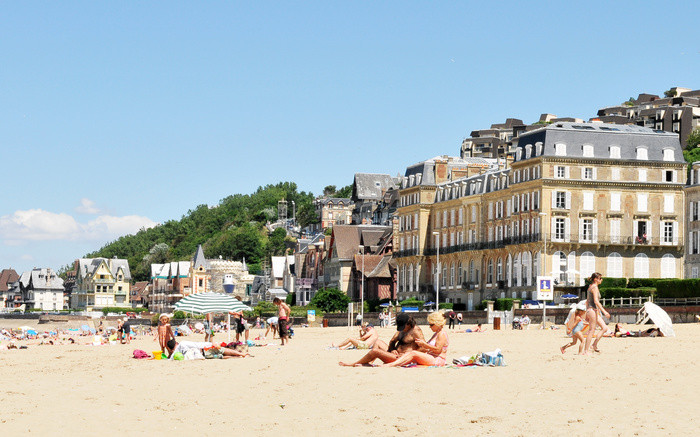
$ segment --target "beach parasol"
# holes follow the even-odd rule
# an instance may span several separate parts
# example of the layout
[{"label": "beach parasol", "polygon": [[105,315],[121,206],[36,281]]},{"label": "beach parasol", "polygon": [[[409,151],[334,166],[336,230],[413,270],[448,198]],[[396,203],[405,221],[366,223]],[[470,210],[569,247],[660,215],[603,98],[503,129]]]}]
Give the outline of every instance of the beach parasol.
[{"label": "beach parasol", "polygon": [[206,293],[191,294],[181,300],[175,304],[175,310],[180,311],[197,314],[222,313],[244,311],[250,311],[253,309],[239,301],[232,296],[219,293],[208,292]]},{"label": "beach parasol", "polygon": [[577,299],[578,297],[577,295],[571,294],[565,294],[560,297],[563,299],[569,300],[572,299]]},{"label": "beach parasol", "polygon": [[26,326],[22,326],[17,329],[19,329],[23,331],[27,331],[35,329],[31,327],[24,325]]},{"label": "beach parasol", "polygon": [[252,308],[244,304],[230,295],[219,293],[208,292],[204,293],[191,294],[181,300],[175,304],[175,310],[197,314],[224,313],[228,313],[228,338],[230,342],[230,312],[252,311]]},{"label": "beach parasol", "polygon": [[675,333],[672,327],[672,322],[668,314],[662,308],[655,304],[651,302],[645,302],[643,308],[649,318],[659,329],[665,337],[675,337]]}]

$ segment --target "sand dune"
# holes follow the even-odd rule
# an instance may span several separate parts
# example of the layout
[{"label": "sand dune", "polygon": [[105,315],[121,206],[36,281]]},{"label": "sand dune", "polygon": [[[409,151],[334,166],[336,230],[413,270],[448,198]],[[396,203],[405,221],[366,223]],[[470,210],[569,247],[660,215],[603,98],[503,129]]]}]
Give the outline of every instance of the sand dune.
[{"label": "sand dune", "polygon": [[[251,348],[254,358],[179,362],[131,359],[134,348],[157,350],[153,337],[139,339],[127,345],[93,347],[81,344],[56,346],[31,345],[28,350],[0,350],[0,405],[4,405],[0,420],[2,435],[51,434],[69,433],[73,435],[164,433],[168,435],[211,435],[239,430],[241,435],[269,435],[283,432],[288,435],[332,433],[336,435],[414,435],[428,433],[502,433],[508,435],[554,434],[659,435],[694,433],[699,423],[696,396],[700,389],[697,373],[700,350],[700,324],[676,326],[677,338],[604,339],[601,344],[602,353],[591,357],[576,356],[572,347],[564,356],[558,350],[567,340],[562,330],[490,331],[478,334],[451,333],[448,359],[501,348],[509,366],[494,368],[339,368],[337,361],[357,358],[364,352],[328,350],[329,345],[357,332],[346,328],[297,328],[294,340],[286,347],[272,346]],[[382,339],[389,339],[392,329],[380,329]]]}]

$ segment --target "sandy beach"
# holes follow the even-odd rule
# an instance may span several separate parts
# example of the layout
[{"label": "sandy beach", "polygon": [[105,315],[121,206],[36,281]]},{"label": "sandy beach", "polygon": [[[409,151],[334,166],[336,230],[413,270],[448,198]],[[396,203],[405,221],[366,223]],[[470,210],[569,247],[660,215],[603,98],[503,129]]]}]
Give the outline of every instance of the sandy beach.
[{"label": "sandy beach", "polygon": [[[346,328],[296,328],[296,335],[289,345],[282,348],[276,339],[273,346],[251,348],[252,358],[176,362],[132,359],[132,351],[137,348],[150,352],[158,348],[153,337],[138,338],[131,345],[89,346],[84,344],[45,346],[31,345],[26,350],[0,350],[1,435],[139,435],[218,435],[234,432],[238,435],[323,435],[404,435],[497,433],[507,435],[583,435],[674,435],[694,433],[698,427],[700,380],[697,375],[700,352],[700,324],[675,325],[676,338],[611,338],[601,340],[601,353],[589,357],[577,356],[573,347],[563,356],[558,348],[568,341],[563,330],[507,330],[470,333],[451,332],[448,362],[457,357],[501,348],[508,367],[424,368],[342,368],[337,361],[357,359],[364,351],[327,349],[329,345],[357,332]],[[393,330],[380,328],[380,338],[388,340]],[[0,320],[1,327],[12,327],[20,321]],[[226,334],[218,334],[217,341],[226,340]],[[201,334],[186,339],[201,341]],[[251,339],[261,332],[253,329]]]}]

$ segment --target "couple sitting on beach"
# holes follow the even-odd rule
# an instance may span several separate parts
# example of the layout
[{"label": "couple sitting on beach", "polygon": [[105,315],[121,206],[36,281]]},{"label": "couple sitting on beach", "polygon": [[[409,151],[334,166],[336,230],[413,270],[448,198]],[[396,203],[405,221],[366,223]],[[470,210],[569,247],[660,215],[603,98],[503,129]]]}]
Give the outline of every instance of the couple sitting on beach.
[{"label": "couple sitting on beach", "polygon": [[388,345],[381,340],[376,339],[369,352],[359,360],[353,363],[338,362],[342,366],[370,366],[377,358],[383,362],[383,367],[405,366],[414,363],[419,365],[436,366],[444,366],[446,361],[446,353],[449,343],[448,335],[443,330],[446,320],[441,312],[433,312],[428,317],[428,322],[433,334],[430,340],[426,342],[422,331],[416,324],[414,318],[406,313],[401,313],[396,317],[397,331],[393,336]]}]

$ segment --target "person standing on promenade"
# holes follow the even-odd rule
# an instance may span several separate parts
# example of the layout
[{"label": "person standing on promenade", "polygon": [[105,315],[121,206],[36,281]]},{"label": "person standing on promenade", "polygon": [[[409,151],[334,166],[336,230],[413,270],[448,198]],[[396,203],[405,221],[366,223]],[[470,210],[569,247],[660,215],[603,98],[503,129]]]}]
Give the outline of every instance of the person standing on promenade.
[{"label": "person standing on promenade", "polygon": [[[585,348],[583,354],[586,355],[590,351],[599,352],[598,347],[598,343],[603,336],[607,333],[609,329],[602,316],[604,316],[609,319],[610,315],[605,309],[600,302],[600,296],[599,285],[602,281],[602,275],[596,271],[590,278],[591,283],[588,289],[588,293],[586,303],[587,308],[586,317],[589,327],[588,334],[586,338]],[[597,324],[601,329],[591,346],[592,340],[596,330]]]},{"label": "person standing on promenade", "polygon": [[288,326],[287,326],[291,310],[287,304],[278,298],[274,298],[273,303],[274,305],[278,306],[278,331],[281,341],[281,345],[285,345],[288,341]]}]

